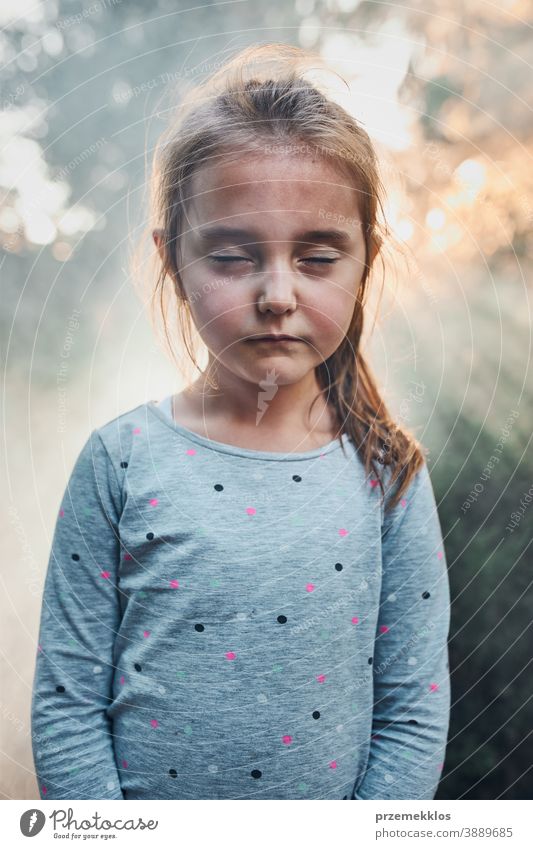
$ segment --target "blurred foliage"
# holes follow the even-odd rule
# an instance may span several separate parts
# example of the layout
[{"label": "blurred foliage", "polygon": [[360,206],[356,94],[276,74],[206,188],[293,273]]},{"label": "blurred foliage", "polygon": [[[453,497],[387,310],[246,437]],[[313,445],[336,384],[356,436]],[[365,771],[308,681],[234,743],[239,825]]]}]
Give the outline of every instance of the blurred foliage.
[{"label": "blurred foliage", "polygon": [[[99,0],[89,5],[64,1],[3,0],[0,10],[0,249],[2,354],[7,374],[30,388],[37,409],[48,406],[71,310],[82,307],[82,318],[75,345],[75,376],[96,368],[96,383],[101,389],[117,371],[116,355],[138,320],[139,306],[129,286],[127,248],[143,222],[146,156],[166,123],[169,102],[240,48],[254,41],[289,41],[317,51],[351,83],[345,104],[365,125],[380,152],[388,195],[386,215],[408,261],[401,272],[401,309],[382,324],[393,362],[380,362],[399,398],[413,379],[425,385],[423,400],[406,421],[430,449],[430,466],[446,543],[454,607],[450,639],[453,705],[448,754],[437,798],[530,799],[533,786],[531,676],[531,506],[513,533],[505,529],[532,481],[530,352],[531,334],[529,306],[533,209],[533,114],[527,105],[533,49],[530,3],[509,0],[503,7],[478,0],[459,5],[451,0],[412,0],[408,7],[355,0],[251,2],[196,5],[190,12],[173,0]],[[481,497],[464,512],[463,506],[492,455],[511,409],[520,411]],[[145,398],[135,370],[144,362],[147,341],[140,334],[128,369],[139,403]],[[95,359],[95,337],[103,342]]]}]

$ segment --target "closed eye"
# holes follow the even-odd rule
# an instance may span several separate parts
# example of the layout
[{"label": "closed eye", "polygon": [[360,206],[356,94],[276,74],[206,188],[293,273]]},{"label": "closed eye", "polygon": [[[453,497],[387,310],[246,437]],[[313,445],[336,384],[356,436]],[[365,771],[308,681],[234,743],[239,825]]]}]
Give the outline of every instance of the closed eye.
[{"label": "closed eye", "polygon": [[338,261],[338,258],[324,257],[309,257],[302,260],[304,262],[329,263],[334,263]]},{"label": "closed eye", "polygon": [[245,257],[236,256],[228,255],[230,256],[218,255],[210,255],[209,257],[212,261],[219,262],[245,261],[251,261]]}]

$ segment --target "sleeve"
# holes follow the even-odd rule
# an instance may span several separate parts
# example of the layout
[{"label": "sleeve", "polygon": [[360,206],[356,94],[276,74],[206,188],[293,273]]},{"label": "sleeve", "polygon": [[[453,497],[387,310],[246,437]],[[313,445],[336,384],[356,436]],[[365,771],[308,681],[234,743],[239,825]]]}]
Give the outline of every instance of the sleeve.
[{"label": "sleeve", "polygon": [[66,487],[56,523],[45,582],[31,704],[32,743],[34,760],[41,799],[123,799],[115,757],[111,724],[106,711],[112,698],[114,640],[120,621],[120,609],[117,577],[120,554],[118,523],[121,507],[121,490],[113,467],[99,434],[93,430],[78,456]]},{"label": "sleeve", "polygon": [[444,547],[434,494],[425,458],[424,464],[417,472],[401,501],[386,514],[382,526],[382,578],[379,613],[373,656],[374,703],[370,749],[365,773],[355,789],[354,799],[369,800],[433,799],[439,782],[444,759],[449,726],[450,696],[448,637],[450,621],[450,595]]}]

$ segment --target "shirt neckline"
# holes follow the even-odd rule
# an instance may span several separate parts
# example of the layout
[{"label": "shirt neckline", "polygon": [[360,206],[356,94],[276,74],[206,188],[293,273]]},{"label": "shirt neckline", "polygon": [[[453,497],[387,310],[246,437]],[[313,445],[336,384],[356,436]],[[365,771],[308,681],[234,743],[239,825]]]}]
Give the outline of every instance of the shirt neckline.
[{"label": "shirt neckline", "polygon": [[190,441],[197,443],[203,447],[223,453],[254,459],[281,461],[298,461],[311,459],[331,452],[347,445],[350,437],[345,433],[341,434],[342,444],[338,437],[325,445],[305,452],[271,452],[244,448],[239,446],[212,440],[186,428],[173,420],[163,410],[159,408],[156,401],[152,400],[147,403],[147,407],[156,417],[171,429],[177,432]]}]

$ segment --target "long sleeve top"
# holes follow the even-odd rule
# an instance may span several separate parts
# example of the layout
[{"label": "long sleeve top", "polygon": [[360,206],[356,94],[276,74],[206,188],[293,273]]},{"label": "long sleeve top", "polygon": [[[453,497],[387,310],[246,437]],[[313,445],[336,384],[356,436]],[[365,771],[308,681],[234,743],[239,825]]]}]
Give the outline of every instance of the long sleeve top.
[{"label": "long sleeve top", "polygon": [[399,503],[386,513],[377,481],[368,475],[348,435],[312,451],[293,453],[258,451],[213,441],[176,423],[152,400],[92,431],[75,462],[59,509],[45,581],[31,706],[34,761],[41,799],[433,799],[440,778],[448,732],[450,697],[447,642],[450,618],[446,561],[436,504],[426,461]]}]

